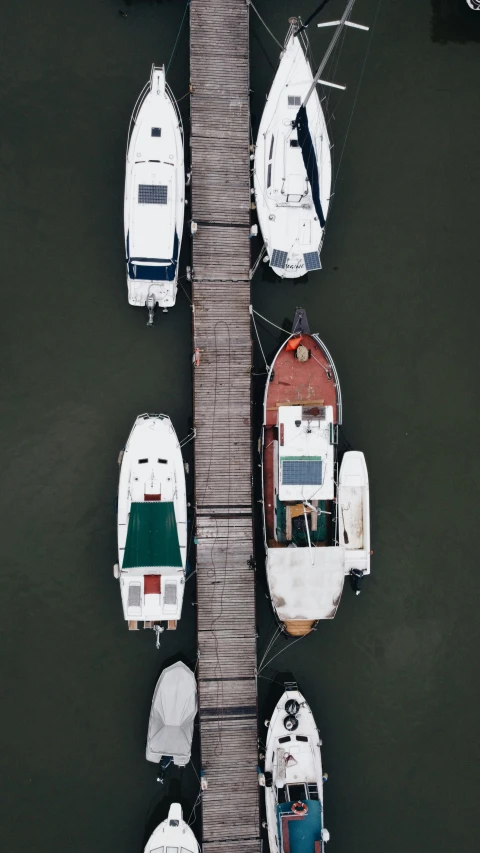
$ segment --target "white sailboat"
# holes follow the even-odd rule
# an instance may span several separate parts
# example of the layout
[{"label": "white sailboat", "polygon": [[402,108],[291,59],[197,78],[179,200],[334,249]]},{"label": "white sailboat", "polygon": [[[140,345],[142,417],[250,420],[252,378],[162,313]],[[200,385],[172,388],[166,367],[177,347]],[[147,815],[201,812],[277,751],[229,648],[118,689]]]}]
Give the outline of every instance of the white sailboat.
[{"label": "white sailboat", "polygon": [[181,615],[184,590],[187,546],[187,512],[185,471],[180,445],[170,418],[165,415],[144,414],[137,417],[121,458],[118,498],[118,562],[114,569],[115,576],[119,578],[124,616],[131,630],[135,630],[140,622],[159,633],[166,627],[174,630]]},{"label": "white sailboat", "polygon": [[182,808],[179,803],[173,803],[170,807],[167,819],[161,823],[154,831],[150,837],[145,848],[144,853],[173,853],[200,853],[200,849],[193,832],[183,818]]},{"label": "white sailboat", "polygon": [[297,278],[310,271],[321,269],[320,250],[323,242],[331,192],[332,171],[329,136],[325,117],[317,90],[317,83],[343,89],[344,87],[319,79],[345,24],[362,29],[368,28],[347,21],[355,1],[350,0],[342,19],[321,26],[335,25],[336,30],[315,77],[307,57],[308,44],[304,35],[304,30],[297,18],[292,18],[278,68],[261,118],[255,151],[254,172],[255,204],[269,264],[281,278]]},{"label": "white sailboat", "polygon": [[289,683],[269,722],[266,742],[264,779],[259,779],[265,786],[266,815],[270,850],[279,853],[302,853],[307,850],[313,853],[324,853],[324,844],[330,837],[324,826],[323,805],[323,775],[321,755],[321,740],[311,710],[295,683]]},{"label": "white sailboat", "polygon": [[178,265],[184,221],[185,187],[183,138],[182,120],[174,96],[166,83],[164,67],[152,66],[151,77],[139,96],[131,118],[128,134],[124,210],[125,249],[126,255],[128,298],[131,305],[148,307],[149,313],[149,325],[153,325],[153,314],[156,304],[165,311],[176,303]]}]

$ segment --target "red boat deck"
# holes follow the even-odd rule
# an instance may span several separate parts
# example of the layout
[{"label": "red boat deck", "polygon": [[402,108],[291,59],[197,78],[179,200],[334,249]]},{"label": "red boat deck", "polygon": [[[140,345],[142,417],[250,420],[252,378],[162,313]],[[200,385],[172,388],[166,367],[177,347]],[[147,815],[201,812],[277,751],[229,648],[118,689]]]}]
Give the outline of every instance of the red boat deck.
[{"label": "red boat deck", "polygon": [[266,532],[268,547],[283,547],[274,538],[275,523],[274,502],[274,429],[277,423],[279,405],[298,405],[309,406],[313,409],[317,406],[333,406],[333,422],[338,423],[338,391],[331,363],[320,344],[311,335],[303,335],[302,344],[310,351],[310,358],[305,362],[300,362],[292,350],[287,351],[285,345],[278,354],[273,365],[273,377],[268,386],[265,417],[263,471]]}]

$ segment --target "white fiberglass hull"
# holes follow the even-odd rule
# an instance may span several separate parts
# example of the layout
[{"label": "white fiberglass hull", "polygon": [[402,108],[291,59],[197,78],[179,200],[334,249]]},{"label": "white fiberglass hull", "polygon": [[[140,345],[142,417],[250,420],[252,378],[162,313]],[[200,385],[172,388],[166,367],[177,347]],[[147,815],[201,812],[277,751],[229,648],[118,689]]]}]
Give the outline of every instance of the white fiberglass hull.
[{"label": "white fiberglass hull", "polygon": [[124,450],[121,465],[119,482],[117,530],[118,538],[118,569],[124,617],[130,622],[158,623],[165,620],[173,628],[181,615],[184,591],[187,545],[187,510],[185,472],[180,445],[171,421],[166,415],[143,414],[137,418]]},{"label": "white fiberglass hull", "polygon": [[178,278],[178,265],[183,231],[185,200],[185,183],[182,121],[175,99],[165,80],[165,70],[153,66],[150,80],[139,97],[130,122],[127,153],[124,210],[124,221],[128,295],[129,303],[138,306],[156,304],[165,309],[175,304]]},{"label": "white fiberglass hull", "polygon": [[322,244],[331,188],[331,165],[330,146],[325,119],[317,91],[313,92],[306,105],[306,116],[318,172],[319,195],[317,206],[314,201],[312,184],[307,175],[297,129],[291,127],[314,78],[299,37],[295,37],[291,28],[261,119],[255,151],[254,180],[256,206],[260,225],[271,268],[282,278],[296,278],[311,270],[321,268],[319,252]]},{"label": "white fiberglass hull", "polygon": [[338,500],[339,508],[338,516],[339,526],[339,544],[345,548],[345,574],[349,574],[352,569],[370,574],[370,526],[369,483],[368,474],[364,454],[359,451],[347,451],[343,457],[339,474]]},{"label": "white fiberglass hull", "polygon": [[[312,712],[302,694],[293,685],[286,685],[287,689],[278,703],[269,722],[265,753],[265,790],[266,812],[270,850],[285,853],[289,846],[287,842],[291,820],[298,821],[305,819],[305,829],[309,835],[304,839],[305,849],[323,851],[324,842],[329,838],[323,824],[323,775],[321,755],[321,741]],[[285,708],[291,702],[296,703],[298,710],[293,715]],[[279,838],[279,825],[282,829]],[[314,842],[319,842],[319,848]]]},{"label": "white fiberglass hull", "polygon": [[158,851],[182,851],[182,853],[200,853],[200,849],[193,832],[183,818],[182,809],[179,803],[174,803],[170,806],[168,818],[159,825],[152,834],[146,845],[144,853],[158,853]]}]

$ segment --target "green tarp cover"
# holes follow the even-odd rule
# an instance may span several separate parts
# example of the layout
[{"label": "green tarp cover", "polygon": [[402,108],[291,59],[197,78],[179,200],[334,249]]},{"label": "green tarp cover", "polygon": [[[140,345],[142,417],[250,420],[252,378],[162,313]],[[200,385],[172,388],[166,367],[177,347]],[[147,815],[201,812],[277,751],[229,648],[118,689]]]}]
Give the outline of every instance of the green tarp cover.
[{"label": "green tarp cover", "polygon": [[174,509],[174,504],[170,502],[150,501],[146,502],[135,502],[131,504],[126,544],[123,562],[123,568],[157,567],[181,567],[182,563]]}]

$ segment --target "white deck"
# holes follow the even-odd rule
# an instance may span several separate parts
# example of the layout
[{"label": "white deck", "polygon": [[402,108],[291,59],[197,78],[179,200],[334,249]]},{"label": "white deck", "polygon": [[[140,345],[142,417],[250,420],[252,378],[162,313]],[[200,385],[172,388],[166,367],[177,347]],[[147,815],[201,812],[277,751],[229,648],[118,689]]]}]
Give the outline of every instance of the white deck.
[{"label": "white deck", "polygon": [[200,849],[193,832],[183,818],[181,805],[177,803],[173,803],[170,807],[169,811],[168,818],[160,824],[152,834],[146,845],[144,853],[166,853],[200,853]]},{"label": "white deck", "polygon": [[267,552],[267,576],[272,602],[279,619],[283,622],[293,620],[309,620],[330,619],[334,617],[343,591],[345,571],[345,549],[341,547],[328,547],[320,546],[309,548],[303,547],[269,548]]},{"label": "white deck", "polygon": [[363,570],[365,574],[370,574],[370,526],[369,485],[368,474],[364,454],[358,451],[348,451],[344,455],[340,469],[338,495],[339,510],[338,514],[339,522],[339,542],[345,547],[345,571],[347,575],[351,569]]}]

